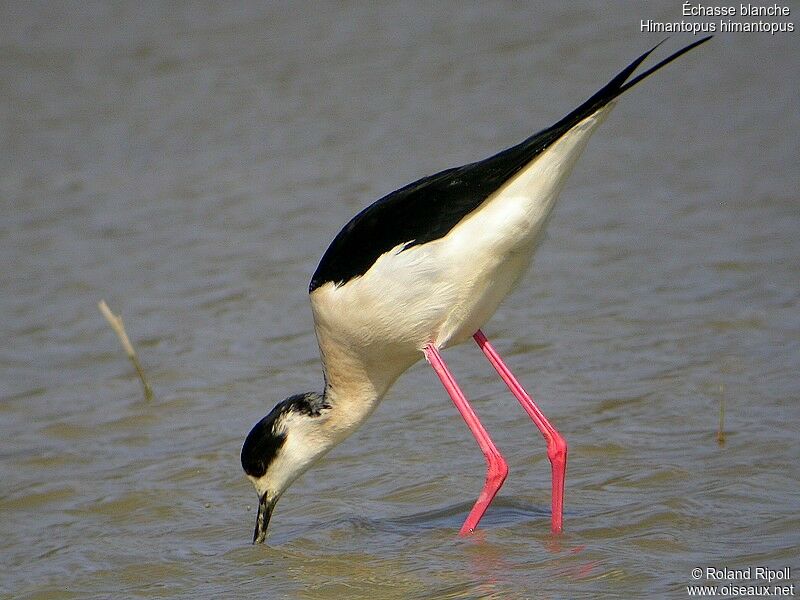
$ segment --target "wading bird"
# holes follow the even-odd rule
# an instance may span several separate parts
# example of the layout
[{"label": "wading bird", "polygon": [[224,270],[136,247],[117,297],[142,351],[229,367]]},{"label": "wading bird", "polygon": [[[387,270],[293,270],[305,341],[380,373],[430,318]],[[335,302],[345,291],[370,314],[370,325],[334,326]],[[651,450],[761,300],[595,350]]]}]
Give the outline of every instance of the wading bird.
[{"label": "wading bird", "polygon": [[707,41],[710,36],[690,44],[629,81],[629,77],[655,48],[641,55],[589,99],[552,126],[487,159],[437,173],[398,189],[367,207],[346,224],[324,254],[310,282],[309,294],[324,373],[324,391],[294,395],[281,402],[248,433],[240,458],[245,472],[256,488],[259,504],[253,543],[263,542],[273,509],[283,493],[305,471],[364,422],[398,377],[424,356],[432,366],[484,453],[488,466],[484,487],[461,529],[462,534],[473,531],[506,478],[508,467],[446,366],[440,351],[473,338],[543,435],[552,469],[552,532],[561,532],[567,445],[500,358],[481,330],[527,269],[560,190],[590,137],[612,108],[617,97],[682,54]]}]

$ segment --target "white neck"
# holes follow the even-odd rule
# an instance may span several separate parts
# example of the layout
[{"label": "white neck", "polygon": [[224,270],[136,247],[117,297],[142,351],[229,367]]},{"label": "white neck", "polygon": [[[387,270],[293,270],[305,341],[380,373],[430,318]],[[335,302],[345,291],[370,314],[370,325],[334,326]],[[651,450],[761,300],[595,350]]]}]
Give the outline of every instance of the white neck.
[{"label": "white neck", "polygon": [[341,343],[324,329],[317,326],[317,336],[321,353],[326,385],[324,392],[325,398],[332,408],[327,419],[326,429],[340,441],[346,437],[367,419],[394,382],[402,373],[418,360],[421,354],[415,353],[408,356],[386,356],[378,349],[365,348],[357,344]]}]

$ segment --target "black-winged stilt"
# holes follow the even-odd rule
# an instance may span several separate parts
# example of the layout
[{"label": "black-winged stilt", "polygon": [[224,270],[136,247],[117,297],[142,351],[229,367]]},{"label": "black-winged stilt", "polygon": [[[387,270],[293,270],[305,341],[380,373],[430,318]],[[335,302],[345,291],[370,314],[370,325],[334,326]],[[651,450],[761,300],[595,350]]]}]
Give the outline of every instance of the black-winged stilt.
[{"label": "black-winged stilt", "polygon": [[562,186],[592,133],[608,114],[618,96],[677,57],[708,40],[710,36],[690,44],[629,81],[630,75],[655,48],[641,55],[588,100],[552,126],[487,159],[425,177],[382,198],[359,213],[339,232],[322,258],[308,288],[324,372],[324,392],[295,395],[283,401],[251,429],[240,455],[244,471],[255,486],[260,501],[253,543],[262,543],[275,504],[292,482],[364,422],[397,378],[423,356],[429,361],[486,456],[488,470],[484,487],[461,529],[461,534],[473,531],[507,476],[507,465],[446,366],[439,351],[473,338],[543,435],[552,467],[552,531],[561,532],[567,445],[501,359],[480,329],[524,274]]}]

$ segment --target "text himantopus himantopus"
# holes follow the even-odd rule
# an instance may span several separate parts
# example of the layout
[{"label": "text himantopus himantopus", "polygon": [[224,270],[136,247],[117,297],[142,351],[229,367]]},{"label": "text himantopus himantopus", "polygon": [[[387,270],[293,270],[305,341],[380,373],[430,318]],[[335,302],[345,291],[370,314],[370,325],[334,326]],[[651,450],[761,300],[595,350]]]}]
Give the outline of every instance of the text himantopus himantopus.
[{"label": "text himantopus himantopus", "polygon": [[561,188],[593,132],[608,114],[618,96],[672,60],[708,40],[710,36],[690,44],[629,81],[630,75],[655,48],[641,55],[589,99],[552,126],[487,159],[425,177],[383,197],[359,213],[339,232],[322,258],[308,288],[326,383],[322,393],[297,394],[283,401],[253,427],[242,446],[241,464],[258,492],[259,506],[253,542],[262,543],[275,504],[292,482],[364,422],[397,378],[423,356],[428,360],[472,432],[486,458],[488,469],[484,487],[461,529],[461,534],[473,531],[507,476],[507,465],[446,366],[440,351],[473,338],[543,435],[552,467],[552,531],[561,532],[567,445],[500,358],[481,330],[526,270]]}]

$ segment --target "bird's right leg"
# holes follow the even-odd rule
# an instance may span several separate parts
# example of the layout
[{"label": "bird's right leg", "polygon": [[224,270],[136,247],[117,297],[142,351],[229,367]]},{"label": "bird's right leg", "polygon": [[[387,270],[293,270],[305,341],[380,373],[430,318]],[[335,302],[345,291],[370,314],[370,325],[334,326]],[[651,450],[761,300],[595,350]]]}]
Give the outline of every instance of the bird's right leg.
[{"label": "bird's right leg", "polygon": [[552,531],[559,534],[562,530],[563,518],[563,504],[568,446],[566,441],[542,412],[500,357],[481,330],[477,330],[473,337],[490,362],[533,421],[542,434],[546,442],[548,457],[551,463],[552,479]]},{"label": "bird's right leg", "polygon": [[487,461],[487,473],[485,483],[480,495],[474,505],[460,531],[461,536],[472,533],[505,480],[508,473],[507,463],[497,448],[494,444],[444,362],[440,352],[432,345],[427,345],[424,350],[425,357],[432,366],[479,445]]}]

